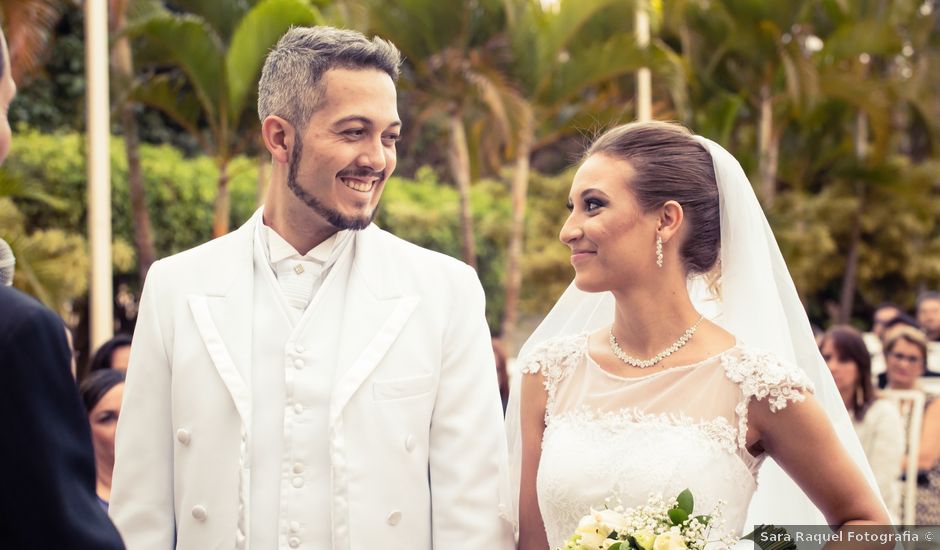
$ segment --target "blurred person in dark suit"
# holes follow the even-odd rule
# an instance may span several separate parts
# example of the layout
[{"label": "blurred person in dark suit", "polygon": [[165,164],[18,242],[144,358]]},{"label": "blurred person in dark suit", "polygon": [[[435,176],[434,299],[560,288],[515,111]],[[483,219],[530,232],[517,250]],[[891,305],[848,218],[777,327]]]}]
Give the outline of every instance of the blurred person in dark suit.
[{"label": "blurred person in dark suit", "polygon": [[[4,431],[0,448],[0,549],[85,549],[106,550],[123,548],[120,537],[95,498],[95,472],[89,429],[70,369],[70,353],[63,322],[57,315],[29,296],[9,287],[0,284],[0,408]],[[0,164],[10,148],[11,133],[6,114],[16,90],[11,74],[8,51],[4,35],[0,33]]]}]

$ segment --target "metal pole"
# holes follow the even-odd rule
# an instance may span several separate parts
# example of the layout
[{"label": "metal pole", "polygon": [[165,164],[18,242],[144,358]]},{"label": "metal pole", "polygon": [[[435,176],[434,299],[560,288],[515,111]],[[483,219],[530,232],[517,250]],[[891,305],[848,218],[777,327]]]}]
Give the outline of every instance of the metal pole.
[{"label": "metal pole", "polygon": [[109,96],[108,8],[107,0],[84,0],[87,101],[88,235],[91,268],[89,296],[90,334],[90,349],[95,349],[114,335],[112,273],[109,137],[110,139]]},{"label": "metal pole", "polygon": [[[637,73],[637,119],[640,121],[648,121],[652,119],[651,90],[651,70],[647,67],[641,67]],[[638,0],[636,10],[635,27],[637,42],[641,49],[647,51],[650,40],[650,24],[647,0]]]}]

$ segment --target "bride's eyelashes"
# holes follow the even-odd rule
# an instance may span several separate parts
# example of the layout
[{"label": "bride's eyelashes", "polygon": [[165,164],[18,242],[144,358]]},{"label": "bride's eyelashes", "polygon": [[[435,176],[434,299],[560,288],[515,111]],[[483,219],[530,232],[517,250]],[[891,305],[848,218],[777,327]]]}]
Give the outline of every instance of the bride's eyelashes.
[{"label": "bride's eyelashes", "polygon": [[[602,207],[607,206],[607,202],[597,198],[589,198],[591,197],[583,199],[583,209],[589,213],[593,212]],[[574,212],[574,203],[570,200],[566,203],[566,207],[569,212]]]}]

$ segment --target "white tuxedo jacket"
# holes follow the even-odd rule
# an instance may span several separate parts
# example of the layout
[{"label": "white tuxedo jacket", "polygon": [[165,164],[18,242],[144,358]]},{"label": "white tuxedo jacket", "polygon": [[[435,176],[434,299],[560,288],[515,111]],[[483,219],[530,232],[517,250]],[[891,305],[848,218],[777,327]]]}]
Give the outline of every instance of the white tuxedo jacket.
[{"label": "white tuxedo jacket", "polygon": [[[335,344],[336,374],[331,393],[328,442],[331,462],[332,538],[335,550],[373,549],[501,550],[513,547],[511,525],[500,518],[499,472],[506,458],[493,354],[485,318],[483,291],[472,269],[451,258],[417,247],[373,226],[357,233],[340,338]],[[253,249],[256,216],[235,232],[152,265],[142,297],[118,429],[110,513],[130,550],[247,548],[250,463]]]}]

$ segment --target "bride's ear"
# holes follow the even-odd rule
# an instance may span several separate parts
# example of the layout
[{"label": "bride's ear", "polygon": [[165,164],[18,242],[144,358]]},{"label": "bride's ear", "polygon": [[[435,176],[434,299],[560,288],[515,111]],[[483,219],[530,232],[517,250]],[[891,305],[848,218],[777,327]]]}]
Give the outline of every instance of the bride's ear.
[{"label": "bride's ear", "polygon": [[670,199],[660,208],[659,223],[659,234],[664,242],[667,242],[679,233],[684,219],[684,214],[682,206],[676,201]]}]

